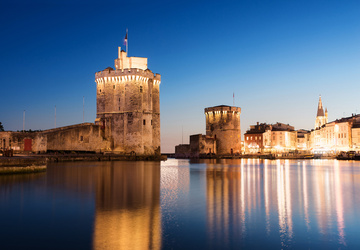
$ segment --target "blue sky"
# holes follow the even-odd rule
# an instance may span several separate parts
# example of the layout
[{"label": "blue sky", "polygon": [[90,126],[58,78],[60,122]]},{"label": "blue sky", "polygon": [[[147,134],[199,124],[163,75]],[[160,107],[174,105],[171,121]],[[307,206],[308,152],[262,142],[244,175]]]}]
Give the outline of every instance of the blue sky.
[{"label": "blue sky", "polygon": [[62,126],[81,123],[83,118],[82,103],[85,96],[85,121],[93,122],[96,115],[96,98],[94,73],[114,64],[118,46],[122,46],[126,28],[129,28],[129,56],[148,57],[149,70],[162,75],[162,82],[160,87],[162,152],[173,152],[175,144],[187,143],[190,134],[205,133],[204,107],[233,104],[233,91],[235,95],[235,105],[242,107],[241,122],[242,134],[256,121],[271,123],[280,122],[292,124],[297,129],[313,129],[319,94],[321,94],[324,106],[328,108],[330,121],[360,111],[360,1],[161,1],[30,1],[3,1],[0,5],[0,52],[1,84],[0,119],[6,130],[22,130],[23,110],[26,110],[26,129],[46,129],[54,127],[54,106],[57,106],[57,126]]}]

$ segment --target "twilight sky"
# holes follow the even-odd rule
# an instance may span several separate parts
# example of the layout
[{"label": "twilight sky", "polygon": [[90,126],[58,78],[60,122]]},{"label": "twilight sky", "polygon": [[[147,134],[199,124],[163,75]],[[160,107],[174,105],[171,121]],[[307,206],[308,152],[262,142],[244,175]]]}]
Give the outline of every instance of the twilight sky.
[{"label": "twilight sky", "polygon": [[109,66],[114,67],[118,46],[122,46],[126,28],[129,28],[129,56],[147,57],[149,70],[162,75],[162,82],[160,86],[162,152],[174,152],[174,146],[182,142],[187,143],[191,134],[205,133],[204,107],[233,104],[233,91],[235,95],[235,105],[242,107],[241,122],[242,135],[256,121],[271,123],[279,122],[288,123],[298,129],[313,129],[315,120],[318,98],[321,93],[324,107],[329,109],[329,121],[360,112],[360,1],[287,1],[131,1],[35,0],[31,1],[11,0],[2,0],[0,4],[0,64],[1,72],[0,119],[6,130],[21,130],[23,125],[23,110],[26,110],[26,129],[48,129],[54,127],[54,107],[57,107],[57,127],[81,123],[83,119],[83,95],[85,99],[85,122],[94,122],[96,114],[96,85],[94,81],[94,73]]}]

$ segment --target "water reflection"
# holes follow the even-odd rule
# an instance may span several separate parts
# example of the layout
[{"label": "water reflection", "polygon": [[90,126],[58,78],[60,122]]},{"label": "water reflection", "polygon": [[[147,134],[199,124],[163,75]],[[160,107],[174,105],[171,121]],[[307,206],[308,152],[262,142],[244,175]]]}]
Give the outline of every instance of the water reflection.
[{"label": "water reflection", "polygon": [[[352,216],[356,211],[353,203],[359,204],[359,197],[354,195],[354,190],[360,187],[360,181],[349,183],[349,179],[359,179],[359,168],[356,163],[346,162],[341,162],[341,167],[338,161],[315,160],[309,161],[243,159],[241,160],[216,160],[191,162],[190,169],[199,164],[206,173],[206,226],[208,246],[215,248],[219,247],[230,248],[237,246],[264,246],[269,243],[271,247],[283,248],[294,247],[301,242],[302,246],[315,246],[319,244],[334,247],[344,247],[349,246],[346,230],[346,216]],[[248,242],[259,237],[263,238],[263,242]],[[182,189],[186,189],[187,182],[183,182]],[[358,244],[357,239],[352,239],[353,243]],[[197,192],[191,188],[189,192]],[[336,243],[332,242],[335,236]],[[347,228],[353,228],[353,224]]]},{"label": "water reflection", "polygon": [[[331,160],[309,160],[305,161],[242,159],[240,160],[218,160],[202,161],[170,160],[161,163],[145,162],[123,162],[61,163],[49,165],[46,173],[23,175],[0,176],[0,211],[1,217],[0,240],[2,249],[63,249],[70,245],[74,248],[113,249],[174,249],[277,248],[360,248],[358,233],[360,222],[359,210],[360,204],[360,162],[342,162]],[[41,234],[42,240],[38,240]]]},{"label": "water reflection", "polygon": [[119,167],[114,166],[114,162],[111,166],[103,168],[96,175],[96,204],[94,230],[93,245],[95,249],[161,249],[161,225],[160,202],[160,165],[158,162],[156,165],[142,162],[135,165],[129,164]]},{"label": "water reflection", "polygon": [[79,192],[83,194],[90,193],[95,195],[95,205],[93,235],[93,249],[161,249],[161,225],[160,202],[160,163],[148,162],[103,162],[101,163],[90,163],[90,165],[81,166],[70,163],[65,163],[60,166],[55,166],[48,169],[48,183],[64,190]]},{"label": "water reflection", "polygon": [[[75,248],[88,248],[92,245],[92,249],[161,249],[161,221],[160,198],[160,163],[148,162],[100,162],[82,163],[62,163],[49,165],[46,173],[38,174],[0,176],[0,195],[1,203],[11,200],[16,204],[23,204],[19,215],[15,215],[8,221],[2,220],[4,226],[13,224],[26,218],[19,227],[29,228],[26,235],[14,236],[19,235],[20,229],[6,227],[3,232],[12,237],[25,238],[22,248],[32,248],[44,244],[48,244],[48,249],[64,249],[70,243]],[[17,248],[13,240],[2,240],[7,248]],[[36,225],[27,214],[33,210],[38,211],[30,216],[36,217]],[[38,242],[37,235],[41,235],[50,242]],[[51,241],[54,234],[58,235],[57,240],[62,242]],[[92,235],[83,235],[82,232],[92,232]],[[31,236],[32,231],[37,231],[35,235]],[[82,242],[88,238],[91,242]],[[28,201],[32,195],[34,200]]]}]

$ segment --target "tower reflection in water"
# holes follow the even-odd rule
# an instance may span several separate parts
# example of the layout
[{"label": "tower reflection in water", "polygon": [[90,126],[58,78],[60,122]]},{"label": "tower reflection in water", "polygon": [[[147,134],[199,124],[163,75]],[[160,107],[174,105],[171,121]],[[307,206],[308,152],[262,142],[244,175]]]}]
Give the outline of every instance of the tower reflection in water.
[{"label": "tower reflection in water", "polygon": [[[249,244],[249,239],[260,237],[265,240],[264,242],[253,242],[249,245],[263,245],[268,240],[276,243],[278,247],[289,247],[294,246],[296,237],[297,242],[319,241],[324,238],[334,240],[338,246],[347,246],[345,227],[345,214],[344,207],[354,208],[353,202],[358,202],[351,195],[355,183],[347,183],[354,176],[345,168],[339,168],[339,161],[305,161],[242,159],[216,163],[208,162],[206,170],[207,224],[210,244],[216,247],[219,241],[225,247],[240,245],[243,239]],[[350,215],[356,211],[348,211]],[[350,192],[344,192],[346,187]],[[349,197],[342,197],[348,193]],[[270,239],[279,239],[275,241]]]},{"label": "tower reflection in water", "polygon": [[79,164],[65,163],[61,164],[61,167],[55,167],[49,168],[47,175],[47,179],[51,186],[55,185],[62,190],[66,190],[79,192],[83,195],[89,194],[95,196],[95,204],[93,234],[93,249],[161,249],[161,225],[160,202],[160,162],[95,162],[87,165],[84,163]]},{"label": "tower reflection in water", "polygon": [[97,181],[96,190],[96,207],[94,229],[93,245],[95,249],[161,249],[161,225],[160,202],[160,163],[142,162],[137,162],[136,164],[130,163],[119,167],[111,166],[106,168],[102,168],[100,172],[96,174]]}]

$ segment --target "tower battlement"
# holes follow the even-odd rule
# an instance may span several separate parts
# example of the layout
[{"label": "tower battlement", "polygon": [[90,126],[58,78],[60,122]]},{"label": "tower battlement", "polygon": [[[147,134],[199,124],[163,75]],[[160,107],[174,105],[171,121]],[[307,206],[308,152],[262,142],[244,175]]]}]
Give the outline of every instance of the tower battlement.
[{"label": "tower battlement", "polygon": [[204,112],[207,114],[214,112],[218,113],[219,112],[223,112],[227,113],[228,112],[239,113],[241,112],[241,108],[239,107],[231,106],[222,105],[218,106],[205,108]]},{"label": "tower battlement", "polygon": [[125,77],[132,76],[138,77],[135,79],[138,80],[140,76],[141,77],[149,79],[153,79],[157,81],[161,81],[161,75],[156,73],[155,75],[151,70],[147,69],[146,70],[135,68],[123,69],[119,69],[115,70],[111,68],[107,68],[107,69],[95,73],[95,79],[114,77],[113,81],[126,81]]}]

